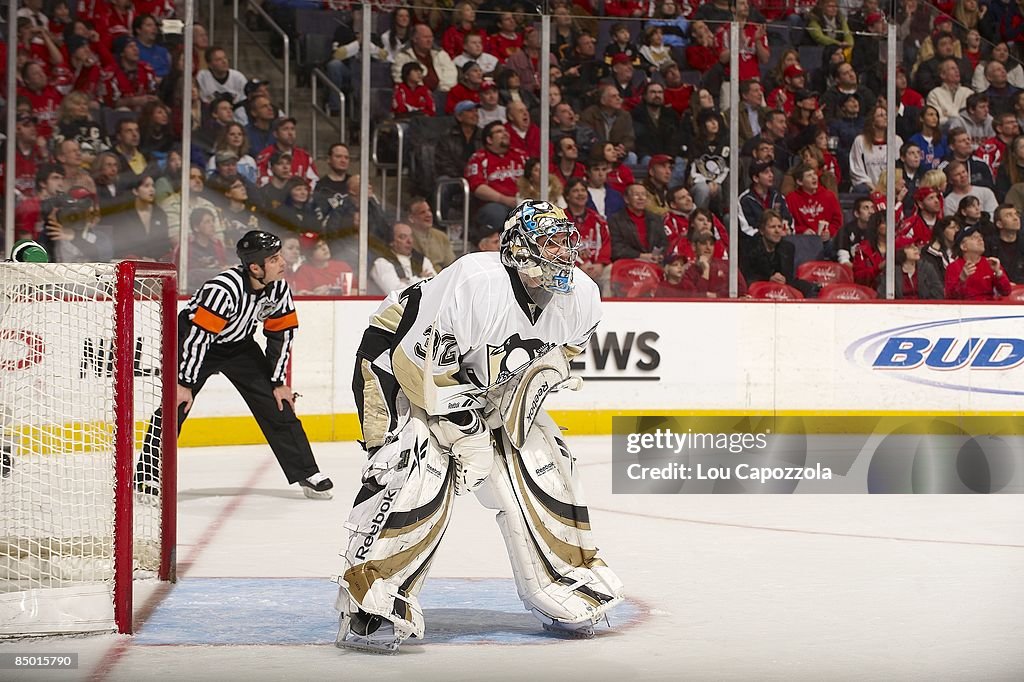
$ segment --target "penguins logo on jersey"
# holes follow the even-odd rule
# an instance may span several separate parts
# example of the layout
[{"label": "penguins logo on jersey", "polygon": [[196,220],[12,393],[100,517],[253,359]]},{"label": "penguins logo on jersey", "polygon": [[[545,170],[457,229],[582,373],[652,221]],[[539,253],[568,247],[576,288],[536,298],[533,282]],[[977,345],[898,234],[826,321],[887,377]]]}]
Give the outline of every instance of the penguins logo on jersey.
[{"label": "penguins logo on jersey", "polygon": [[518,333],[506,339],[502,345],[498,346],[488,345],[488,367],[491,385],[503,383],[555,347],[555,344],[531,338],[522,339]]}]

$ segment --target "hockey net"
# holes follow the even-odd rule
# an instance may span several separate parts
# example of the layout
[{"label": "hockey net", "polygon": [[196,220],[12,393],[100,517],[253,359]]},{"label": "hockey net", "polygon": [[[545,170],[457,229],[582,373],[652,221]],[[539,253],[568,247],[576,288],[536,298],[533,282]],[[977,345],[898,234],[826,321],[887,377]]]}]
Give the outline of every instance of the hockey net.
[{"label": "hockey net", "polygon": [[[176,382],[175,279],[172,265],[124,262],[117,264],[56,264],[0,263],[0,473],[0,637],[111,630],[131,632],[133,578],[174,579],[176,461],[173,414]],[[158,407],[167,418],[162,423],[169,436],[157,447],[143,445]],[[145,493],[137,491],[136,464],[141,456],[148,462]]]}]

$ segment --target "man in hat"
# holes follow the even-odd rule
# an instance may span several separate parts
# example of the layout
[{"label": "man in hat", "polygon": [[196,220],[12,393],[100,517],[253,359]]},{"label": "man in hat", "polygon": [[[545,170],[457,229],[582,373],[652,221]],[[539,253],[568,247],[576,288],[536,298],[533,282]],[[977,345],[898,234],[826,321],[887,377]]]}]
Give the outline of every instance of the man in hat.
[{"label": "man in hat", "polygon": [[484,72],[476,62],[470,61],[463,64],[459,81],[448,93],[445,108],[445,113],[451,115],[454,110],[455,105],[462,101],[468,100],[479,104],[481,91],[484,81]]},{"label": "man in hat", "polygon": [[994,300],[997,294],[1001,296],[1008,296],[1012,287],[1001,262],[997,257],[985,257],[985,241],[977,225],[962,228],[957,234],[954,243],[954,254],[957,258],[948,265],[945,275],[945,298],[952,300],[970,300],[977,301]]},{"label": "man in hat", "polygon": [[648,195],[647,210],[662,218],[669,210],[669,183],[671,179],[673,163],[673,157],[665,154],[656,154],[650,158],[648,166],[648,174],[642,184],[647,189]]},{"label": "man in hat", "polygon": [[469,158],[483,145],[480,129],[478,125],[479,112],[478,105],[468,100],[457,103],[454,109],[455,123],[438,142],[436,150],[436,169],[440,177],[461,177]]},{"label": "man in hat", "polygon": [[114,40],[113,49],[115,60],[102,74],[101,87],[104,103],[111,108],[129,109],[140,111],[147,103],[158,101],[156,93],[158,81],[152,67],[140,60],[139,48],[134,38],[125,34]]},{"label": "man in hat", "polygon": [[783,71],[783,83],[769,94],[767,101],[771,107],[783,110],[787,115],[792,114],[796,101],[796,94],[806,88],[807,82],[806,73],[799,63],[793,63]]},{"label": "man in hat", "polygon": [[941,192],[935,187],[919,187],[914,194],[914,201],[916,209],[913,214],[904,220],[897,233],[897,237],[905,237],[910,239],[923,249],[931,243],[932,229],[942,213],[943,207]]},{"label": "man in hat", "polygon": [[640,104],[642,97],[642,92],[646,79],[643,73],[634,68],[631,57],[626,52],[619,52],[612,57],[611,64],[611,76],[601,81],[601,85],[613,86],[622,99],[622,107],[627,113]]},{"label": "man in hat", "polygon": [[204,102],[211,102],[218,93],[230,93],[236,105],[246,98],[244,90],[249,79],[238,70],[230,68],[230,63],[226,50],[216,46],[212,46],[206,49],[205,55],[208,67],[200,71],[196,78],[199,89],[200,99]]},{"label": "man in hat", "polygon": [[477,126],[481,129],[491,122],[497,121],[503,124],[507,122],[507,111],[505,106],[499,103],[500,94],[496,84],[492,79],[486,79],[481,87],[479,109],[477,119]]},{"label": "man in hat", "polygon": [[500,249],[500,236],[503,229],[487,224],[475,226],[470,233],[470,242],[474,252],[498,252]]},{"label": "man in hat", "polygon": [[260,185],[260,190],[264,197],[264,201],[268,208],[274,209],[284,204],[288,196],[290,189],[289,181],[294,177],[292,173],[292,156],[290,152],[276,150],[271,153],[269,161],[269,168],[270,172],[266,184]]},{"label": "man in hat", "polygon": [[257,183],[260,187],[269,183],[271,156],[276,152],[284,152],[291,154],[291,174],[308,180],[311,187],[315,189],[315,185],[319,178],[312,159],[309,153],[295,144],[297,136],[297,120],[293,117],[283,117],[275,120],[272,127],[275,142],[261,151],[257,157],[258,179]]},{"label": "man in hat", "polygon": [[738,196],[738,202],[741,208],[739,215],[741,236],[752,237],[757,236],[762,214],[769,209],[778,211],[787,229],[794,223],[786,201],[775,188],[775,170],[771,161],[752,163],[749,168],[750,186]]},{"label": "man in hat", "polygon": [[87,38],[73,33],[65,39],[65,46],[68,56],[68,67],[72,73],[68,83],[62,83],[60,89],[65,92],[78,91],[86,94],[93,100],[97,101],[101,99],[100,85],[102,80],[102,73],[99,59],[93,51]]}]

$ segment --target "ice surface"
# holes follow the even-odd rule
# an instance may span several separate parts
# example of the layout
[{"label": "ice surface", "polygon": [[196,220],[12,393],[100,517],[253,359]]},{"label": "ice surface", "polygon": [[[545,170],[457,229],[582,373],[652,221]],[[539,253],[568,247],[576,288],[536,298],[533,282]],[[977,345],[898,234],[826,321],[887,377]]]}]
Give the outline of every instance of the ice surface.
[{"label": "ice surface", "polygon": [[569,444],[581,463],[596,537],[605,559],[624,581],[630,602],[612,616],[612,626],[590,641],[553,641],[518,607],[504,546],[491,514],[471,498],[461,498],[425,590],[428,638],[390,658],[340,651],[333,646],[330,576],[339,572],[343,522],[357,487],[362,456],[354,443],[314,444],[321,466],[336,482],[334,501],[307,500],[296,486],[289,487],[266,446],[181,450],[179,470],[179,584],[169,589],[147,582],[136,587],[136,619],[144,621],[135,639],[110,635],[1,643],[0,653],[80,653],[77,673],[0,671],[3,680],[425,680],[503,680],[854,679],[1022,679],[1024,652],[1018,637],[1024,613],[1024,496],[612,496],[610,437],[569,438]]}]

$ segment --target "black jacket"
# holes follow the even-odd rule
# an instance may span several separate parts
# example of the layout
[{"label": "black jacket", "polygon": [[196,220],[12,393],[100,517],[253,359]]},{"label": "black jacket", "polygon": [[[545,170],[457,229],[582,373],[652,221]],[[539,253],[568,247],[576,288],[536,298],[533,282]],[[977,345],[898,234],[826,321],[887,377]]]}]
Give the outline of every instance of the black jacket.
[{"label": "black jacket", "polygon": [[648,252],[660,247],[664,251],[668,245],[662,217],[649,211],[645,212],[648,247],[644,247],[640,240],[635,224],[628,213],[628,208],[609,216],[608,222],[611,243],[611,257],[612,261],[624,258],[637,258],[641,253]]},{"label": "black jacket", "polygon": [[651,156],[666,152],[669,148],[668,143],[676,138],[679,123],[679,119],[674,110],[668,107],[662,107],[657,123],[652,119],[647,105],[642,103],[631,112],[634,124],[635,142],[635,150],[638,157]]},{"label": "black jacket", "polygon": [[466,164],[474,152],[482,148],[483,143],[479,129],[475,130],[468,141],[464,135],[459,124],[455,124],[440,141],[437,146],[436,157],[436,169],[439,177],[451,177],[458,178],[463,177]]}]

